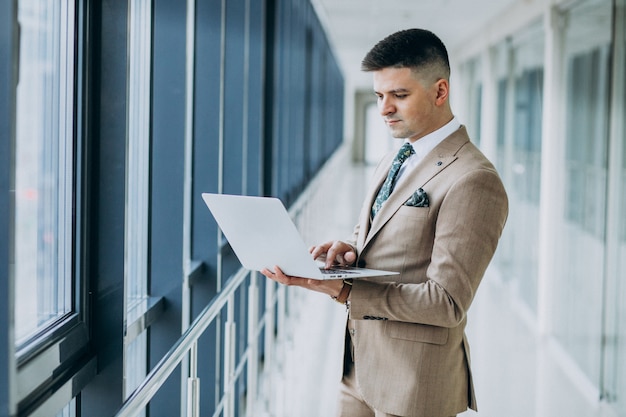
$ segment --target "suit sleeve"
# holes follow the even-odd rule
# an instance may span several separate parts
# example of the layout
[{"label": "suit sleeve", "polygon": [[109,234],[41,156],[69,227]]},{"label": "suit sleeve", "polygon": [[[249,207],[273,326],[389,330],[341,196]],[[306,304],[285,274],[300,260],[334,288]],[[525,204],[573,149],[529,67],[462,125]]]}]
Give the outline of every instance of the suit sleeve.
[{"label": "suit sleeve", "polygon": [[496,172],[488,169],[477,169],[466,174],[449,187],[432,221],[436,223],[431,258],[420,283],[404,283],[401,278],[395,283],[356,280],[350,295],[350,318],[358,320],[369,317],[447,327],[456,327],[464,318],[486,269],[494,254],[508,214],[508,202],[505,190]]}]

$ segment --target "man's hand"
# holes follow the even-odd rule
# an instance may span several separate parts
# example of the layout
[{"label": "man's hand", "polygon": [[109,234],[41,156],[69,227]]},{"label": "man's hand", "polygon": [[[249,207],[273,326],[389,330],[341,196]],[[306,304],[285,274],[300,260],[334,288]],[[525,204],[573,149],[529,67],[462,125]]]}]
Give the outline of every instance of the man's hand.
[{"label": "man's hand", "polygon": [[[285,275],[279,267],[275,266],[273,271],[266,268],[261,271],[264,276],[281,284],[289,286],[296,286],[323,293],[333,297],[337,297],[341,291],[343,284],[343,279],[327,280],[312,279]],[[353,264],[356,260],[356,254],[354,248],[350,245],[341,241],[330,241],[310,248],[310,252],[314,259],[325,259],[325,268],[329,268],[335,265],[348,265]]]},{"label": "man's hand", "polygon": [[260,271],[266,277],[284,285],[301,287],[326,294],[332,297],[337,297],[341,291],[343,284],[343,279],[327,280],[312,279],[306,278],[289,276],[284,274],[278,266],[274,266],[274,272],[266,268]]},{"label": "man's hand", "polygon": [[325,258],[325,268],[329,268],[335,265],[340,265],[344,266],[353,264],[356,260],[357,257],[354,248],[350,245],[344,242],[336,240],[337,241],[330,241],[310,248],[310,252],[314,259]]}]

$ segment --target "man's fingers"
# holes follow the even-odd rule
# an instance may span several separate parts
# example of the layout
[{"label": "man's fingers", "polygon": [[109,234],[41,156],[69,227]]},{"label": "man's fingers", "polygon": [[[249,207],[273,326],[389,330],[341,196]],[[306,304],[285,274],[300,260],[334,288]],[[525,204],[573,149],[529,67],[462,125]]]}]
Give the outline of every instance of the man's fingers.
[{"label": "man's fingers", "polygon": [[355,262],[356,260],[356,254],[351,250],[344,254],[344,259],[347,265]]},{"label": "man's fingers", "polygon": [[341,241],[335,241],[329,249],[327,253],[326,264],[327,268],[331,267],[333,263],[344,264],[348,264],[354,262],[356,259],[351,246]]},{"label": "man's fingers", "polygon": [[325,256],[329,248],[332,246],[333,242],[326,242],[324,243],[319,245],[313,246],[310,248],[310,252],[314,259],[317,259],[321,257]]},{"label": "man's fingers", "polygon": [[[261,272],[264,276],[277,282],[289,286],[293,286],[310,287],[309,281],[311,279],[291,276],[284,274],[282,270],[278,266],[274,266],[274,271],[264,268]],[[314,281],[318,280],[311,280]]]}]

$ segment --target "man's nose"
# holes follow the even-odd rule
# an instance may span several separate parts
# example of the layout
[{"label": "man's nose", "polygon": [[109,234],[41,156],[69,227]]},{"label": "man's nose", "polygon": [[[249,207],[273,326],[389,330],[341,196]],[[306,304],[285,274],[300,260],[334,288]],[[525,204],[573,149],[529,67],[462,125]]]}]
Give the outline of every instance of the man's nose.
[{"label": "man's nose", "polygon": [[381,115],[384,116],[395,113],[395,107],[391,101],[385,98],[380,98],[379,101],[379,110]]}]

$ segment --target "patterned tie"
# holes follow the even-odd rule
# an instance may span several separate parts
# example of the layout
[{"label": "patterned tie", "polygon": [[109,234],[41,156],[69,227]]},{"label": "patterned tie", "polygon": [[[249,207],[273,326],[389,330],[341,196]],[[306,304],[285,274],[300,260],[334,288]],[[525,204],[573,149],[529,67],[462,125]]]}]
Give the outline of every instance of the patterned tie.
[{"label": "patterned tie", "polygon": [[378,194],[372,207],[371,213],[372,219],[373,219],[389,196],[394,188],[396,179],[401,166],[409,156],[415,153],[413,147],[410,142],[405,142],[398,152],[392,163],[389,173]]}]

